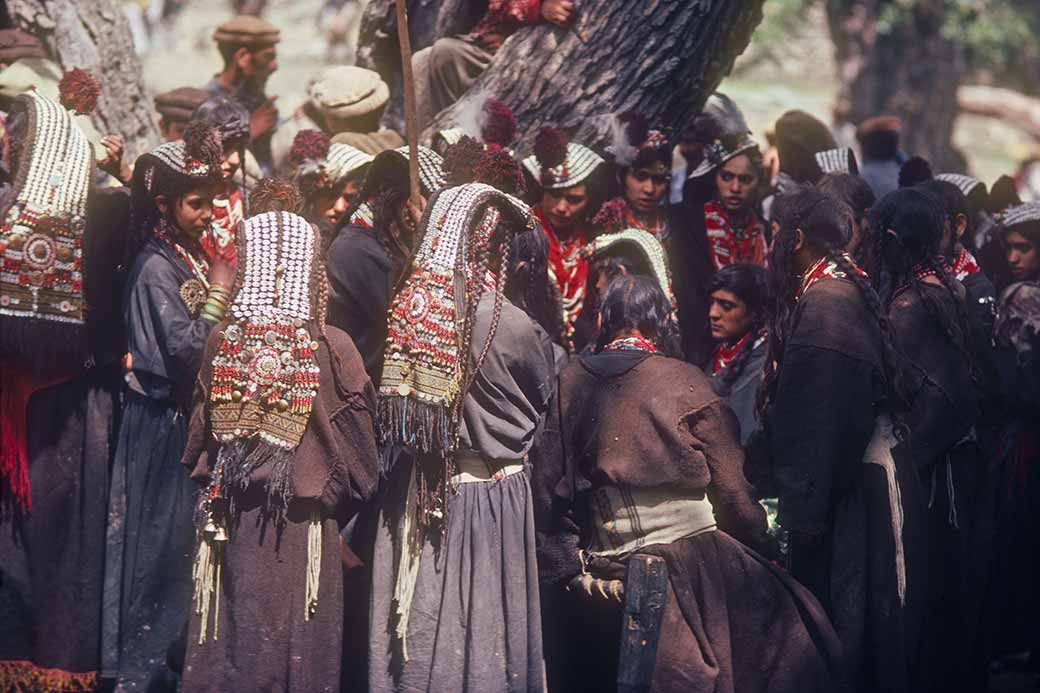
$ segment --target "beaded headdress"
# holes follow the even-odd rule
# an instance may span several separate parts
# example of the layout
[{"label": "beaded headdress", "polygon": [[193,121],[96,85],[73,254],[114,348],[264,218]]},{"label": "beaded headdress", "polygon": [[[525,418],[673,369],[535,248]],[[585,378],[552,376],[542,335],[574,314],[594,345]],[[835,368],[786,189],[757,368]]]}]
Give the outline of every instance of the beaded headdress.
[{"label": "beaded headdress", "polygon": [[814,156],[815,160],[821,171],[825,174],[849,174],[856,175],[859,171],[858,163],[854,153],[849,147],[840,147],[817,152]]},{"label": "beaded headdress", "polygon": [[213,437],[222,445],[217,461],[226,486],[245,485],[252,470],[267,462],[274,464],[269,491],[277,499],[287,500],[290,493],[288,460],[304,434],[318,389],[317,334],[323,323],[319,298],[321,272],[315,272],[319,243],[315,229],[303,217],[287,212],[270,212],[249,218],[241,228],[239,263],[243,263],[237,292],[230,307],[214,361],[210,400],[210,420]]},{"label": "beaded headdress", "polygon": [[534,143],[534,153],[523,160],[523,165],[543,189],[557,190],[572,187],[583,183],[605,160],[595,152],[579,143],[570,142],[565,133],[555,128],[544,128],[538,134]]},{"label": "beaded headdress", "polygon": [[1006,228],[1025,223],[1040,221],[1040,202],[1029,202],[1008,208],[999,218],[1000,223]]},{"label": "beaded headdress", "polygon": [[15,174],[15,198],[0,227],[0,315],[78,325],[84,324],[85,308],[83,294],[82,238],[85,227],[86,206],[94,164],[93,149],[85,135],[63,106],[33,91],[16,97],[25,107],[28,123]]},{"label": "beaded headdress", "polygon": [[935,179],[953,184],[967,197],[980,185],[985,186],[979,179],[967,175],[954,173],[943,173],[935,176]]},{"label": "beaded headdress", "polygon": [[641,229],[630,228],[615,233],[605,234],[598,237],[588,246],[589,250],[593,256],[609,255],[620,247],[627,246],[634,248],[645,260],[662,291],[674,307],[675,301],[671,284],[670,274],[665,253],[661,243],[651,234]]},{"label": "beaded headdress", "polygon": [[662,131],[650,128],[646,120],[641,114],[634,112],[627,112],[622,114],[612,116],[610,128],[612,141],[606,150],[613,156],[615,164],[621,167],[628,167],[642,161],[656,173],[667,173],[671,155],[668,139]]},{"label": "beaded headdress", "polygon": [[431,200],[421,228],[423,240],[414,259],[412,272],[392,304],[389,315],[386,356],[379,389],[381,433],[384,442],[411,448],[420,452],[452,451],[455,431],[454,410],[464,390],[464,364],[469,356],[470,311],[487,287],[484,276],[476,276],[480,259],[504,216],[514,231],[532,222],[529,208],[521,201],[484,184],[475,183],[443,190]]}]

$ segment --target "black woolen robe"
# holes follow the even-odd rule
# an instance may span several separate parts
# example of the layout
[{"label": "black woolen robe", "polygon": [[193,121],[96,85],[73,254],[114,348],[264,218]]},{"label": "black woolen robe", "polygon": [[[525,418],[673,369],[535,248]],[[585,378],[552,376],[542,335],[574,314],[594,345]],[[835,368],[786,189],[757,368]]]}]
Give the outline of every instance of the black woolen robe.
[{"label": "black woolen robe", "polygon": [[[563,370],[542,436],[543,461],[534,474],[540,572],[546,594],[546,634],[550,683],[560,690],[612,690],[616,683],[620,617],[615,607],[585,603],[563,587],[582,570],[578,549],[589,547],[595,530],[588,516],[589,492],[603,486],[670,490],[689,498],[709,498],[720,529],[639,550],[665,559],[670,576],[651,690],[737,693],[760,691],[842,691],[844,678],[840,644],[816,598],[752,547],[773,554],[763,511],[744,475],[737,420],[700,370],[686,363],[658,355],[618,351],[579,356]],[[626,558],[593,558],[589,569],[599,578],[624,579]]]},{"label": "black woolen robe", "polygon": [[[0,519],[0,682],[7,676],[23,677],[27,690],[48,691],[95,683],[100,666],[100,629],[108,485],[120,407],[120,362],[125,342],[120,316],[121,276],[115,268],[125,246],[129,207],[127,190],[119,188],[91,193],[87,205],[87,223],[83,241],[84,295],[87,305],[84,352],[58,364],[34,363],[35,368],[85,366],[70,379],[43,389],[30,396],[27,408],[27,445],[32,504],[31,513]],[[41,355],[51,353],[51,333],[37,343]]]},{"label": "black woolen robe", "polygon": [[[928,498],[928,592],[920,676],[922,691],[984,691],[988,675],[982,605],[988,580],[992,527],[988,469],[974,434],[980,404],[968,360],[927,309],[920,294],[910,288],[892,298],[888,311],[895,341],[908,362],[907,383],[912,402],[908,422],[911,427],[915,466]],[[945,287],[926,283],[920,287],[946,319],[957,320],[956,302],[964,301],[961,295],[953,296]]]},{"label": "black woolen robe", "polygon": [[902,507],[902,533],[907,579],[905,606],[901,606],[897,591],[896,552],[888,480],[881,467],[862,462],[878,416],[889,412],[881,358],[881,337],[877,322],[855,284],[846,279],[824,279],[811,286],[798,302],[782,357],[775,393],[765,422],[773,485],[779,500],[779,524],[790,532],[789,562],[793,575],[813,591],[827,610],[844,647],[853,681],[861,690],[909,691],[916,655],[924,593],[924,503],[906,441],[895,449],[896,476]]},{"label": "black woolen robe", "polygon": [[190,314],[179,292],[182,285],[194,276],[186,262],[166,243],[154,238],[147,241],[130,268],[124,300],[124,315],[132,364],[117,444],[110,499],[105,582],[105,617],[103,627],[103,673],[127,687],[142,687],[171,677],[166,665],[168,653],[179,658],[191,594],[191,571],[194,537],[192,519],[197,493],[180,461],[186,442],[188,405],[205,344],[214,324]]}]

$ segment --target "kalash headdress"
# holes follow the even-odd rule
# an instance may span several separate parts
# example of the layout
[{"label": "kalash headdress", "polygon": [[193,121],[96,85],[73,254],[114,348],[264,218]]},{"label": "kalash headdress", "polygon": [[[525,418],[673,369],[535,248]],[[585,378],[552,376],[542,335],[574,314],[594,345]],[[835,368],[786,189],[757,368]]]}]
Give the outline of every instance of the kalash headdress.
[{"label": "kalash headdress", "polygon": [[434,134],[434,149],[443,152],[446,147],[456,144],[466,135],[480,142],[486,147],[496,147],[510,151],[516,137],[517,123],[514,114],[508,105],[484,93],[477,97],[466,101],[456,118],[457,127],[441,130]]},{"label": "kalash headdress", "polygon": [[652,276],[674,307],[675,302],[666,255],[662,245],[653,235],[641,229],[630,228],[615,233],[603,234],[587,246],[586,252],[595,257],[612,254],[623,248],[634,250],[647,265]]},{"label": "kalash headdress", "polygon": [[859,168],[855,153],[849,147],[839,147],[818,152],[814,154],[814,158],[821,171],[825,174],[843,174],[858,175]]},{"label": "kalash headdress", "polygon": [[267,494],[278,512],[284,509],[291,495],[289,462],[306,429],[318,389],[319,371],[315,356],[318,346],[316,339],[324,328],[324,310],[321,299],[324,273],[320,269],[319,239],[313,226],[299,215],[286,212],[270,212],[249,218],[240,229],[245,257],[240,260],[238,286],[213,362],[213,376],[210,394],[210,418],[212,434],[220,445],[217,469],[226,488],[245,491],[250,473],[265,462],[273,465]]},{"label": "kalash headdress", "polygon": [[356,173],[360,175],[365,167],[373,161],[375,157],[347,144],[331,143],[326,134],[317,130],[310,129],[300,131],[294,139],[289,155],[289,160],[296,168],[294,178],[304,195],[308,196],[319,190],[332,190],[349,176]]},{"label": "kalash headdress", "polygon": [[379,388],[379,408],[382,442],[424,453],[451,453],[456,445],[459,406],[465,390],[480,364],[469,370],[470,339],[475,308],[483,292],[489,290],[480,271],[480,257],[485,257],[493,237],[498,240],[502,231],[510,234],[533,223],[529,208],[523,202],[485,184],[475,183],[442,190],[430,200],[422,225],[423,240],[414,259],[412,272],[390,307],[385,361]]},{"label": "kalash headdress", "polygon": [[965,197],[970,196],[978,186],[982,186],[985,190],[985,184],[978,179],[968,175],[953,173],[942,173],[935,176],[935,179],[950,183],[957,187]]},{"label": "kalash headdress", "polygon": [[640,167],[644,165],[654,169],[654,173],[666,174],[670,172],[671,162],[671,149],[667,137],[662,131],[650,128],[645,118],[639,113],[629,112],[613,116],[611,120],[611,131],[612,143],[606,149],[613,156],[615,165],[624,168],[635,166]]},{"label": "kalash headdress", "polygon": [[713,172],[734,158],[742,154],[758,153],[758,145],[745,130],[726,131],[721,123],[709,113],[702,113],[696,117],[691,125],[694,140],[703,145],[703,158],[699,166],[687,175],[691,179],[700,178]]},{"label": "kalash headdress", "polygon": [[[84,325],[86,309],[83,291],[83,235],[86,225],[86,207],[94,166],[94,149],[64,106],[34,91],[17,96],[15,108],[26,114],[27,125],[17,158],[17,169],[14,173],[14,201],[8,209],[0,229],[0,338],[5,351],[31,356],[35,350],[22,339],[27,329],[46,324],[80,328]],[[87,108],[84,103],[75,108]]]},{"label": "kalash headdress", "polygon": [[583,183],[605,160],[588,147],[570,141],[566,133],[556,128],[542,128],[535,138],[532,155],[523,160],[523,165],[543,189],[557,190],[572,187]]}]

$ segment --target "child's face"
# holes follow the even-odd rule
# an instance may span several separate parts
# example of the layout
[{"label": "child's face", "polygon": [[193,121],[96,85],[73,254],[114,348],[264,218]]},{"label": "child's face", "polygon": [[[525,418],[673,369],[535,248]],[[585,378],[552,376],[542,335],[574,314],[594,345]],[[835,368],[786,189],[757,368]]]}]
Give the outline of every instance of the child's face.
[{"label": "child's face", "polygon": [[210,226],[213,216],[213,201],[214,191],[210,189],[200,189],[190,191],[173,202],[172,209],[166,208],[168,203],[163,199],[160,204],[160,208],[169,214],[178,228],[192,239],[199,239]]}]

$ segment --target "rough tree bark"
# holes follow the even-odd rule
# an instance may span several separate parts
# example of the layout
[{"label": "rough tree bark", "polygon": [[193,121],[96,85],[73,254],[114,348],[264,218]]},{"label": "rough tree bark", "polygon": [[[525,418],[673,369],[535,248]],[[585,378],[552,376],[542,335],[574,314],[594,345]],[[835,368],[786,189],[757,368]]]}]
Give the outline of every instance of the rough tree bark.
[{"label": "rough tree bark", "polygon": [[[518,31],[506,41],[487,70],[464,98],[435,118],[434,129],[452,125],[457,110],[483,91],[511,105],[518,120],[521,153],[544,124],[562,125],[583,142],[604,145],[609,139],[606,115],[637,109],[656,126],[676,132],[696,113],[732,67],[735,58],[744,50],[762,17],[762,0],[586,0],[579,3],[576,21],[567,29],[544,24]],[[434,38],[466,30],[459,17],[477,3],[447,0],[439,4]],[[385,0],[370,0],[368,11],[373,18],[384,10],[379,5],[393,6]],[[419,18],[409,22],[418,26]]]},{"label": "rough tree bark", "polygon": [[903,5],[902,0],[826,0],[828,26],[835,46],[840,81],[843,86],[835,111],[836,121],[856,124],[873,115],[892,114],[903,120],[902,146],[907,152],[926,157],[937,171],[963,169],[964,159],[953,149],[952,138],[957,112],[957,89],[969,68],[962,47],[942,34],[944,0],[918,0],[909,8],[901,8],[892,15],[897,19],[886,26],[878,25],[882,14],[893,5]]},{"label": "rough tree bark", "polygon": [[141,65],[135,53],[127,20],[111,0],[6,0],[8,12],[19,27],[41,38],[64,69],[79,67],[92,73],[101,84],[101,93],[93,117],[99,133],[119,133],[125,140],[125,156],[130,162],[159,142],[151,102],[144,89]]}]

